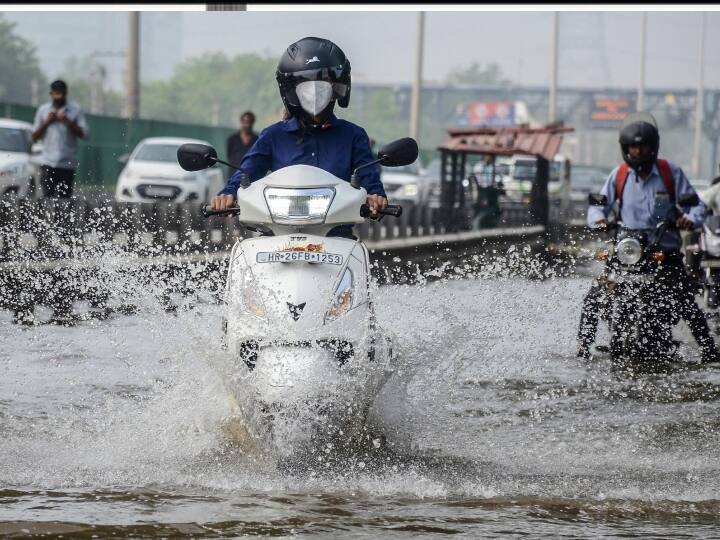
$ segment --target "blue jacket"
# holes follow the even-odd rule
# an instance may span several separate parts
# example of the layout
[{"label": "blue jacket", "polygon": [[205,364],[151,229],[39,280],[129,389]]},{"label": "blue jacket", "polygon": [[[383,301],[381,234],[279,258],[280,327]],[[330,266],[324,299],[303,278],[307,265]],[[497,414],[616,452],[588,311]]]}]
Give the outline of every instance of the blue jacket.
[{"label": "blue jacket", "polygon": [[[361,127],[332,115],[329,121],[321,128],[303,130],[297,119],[293,117],[287,120],[278,122],[264,129],[251,149],[247,152],[239,165],[240,169],[233,174],[225,187],[219,194],[230,194],[236,197],[240,183],[241,173],[247,173],[253,182],[266,176],[268,172],[292,165],[303,164],[321,168],[346,181],[350,181],[353,170],[359,166],[375,160],[370,148],[368,135]],[[379,166],[375,165],[361,170],[358,174],[361,186],[366,189],[367,193],[385,196],[385,192],[381,182]]]},{"label": "blue jacket", "polygon": [[[626,229],[653,231],[659,222],[663,220],[672,204],[657,166],[654,165],[650,175],[644,180],[638,177],[634,171],[630,169],[625,183],[619,220]],[[600,193],[608,198],[606,207],[590,206],[587,214],[587,223],[592,228],[599,219],[607,218],[616,200],[617,173],[620,167],[616,167],[609,175]],[[676,200],[683,195],[695,192],[681,168],[669,162],[673,177]],[[677,251],[681,245],[681,239],[678,230],[668,230],[659,244],[662,250],[669,251]],[[707,210],[702,202],[688,212],[687,216],[697,227],[703,223]]]}]

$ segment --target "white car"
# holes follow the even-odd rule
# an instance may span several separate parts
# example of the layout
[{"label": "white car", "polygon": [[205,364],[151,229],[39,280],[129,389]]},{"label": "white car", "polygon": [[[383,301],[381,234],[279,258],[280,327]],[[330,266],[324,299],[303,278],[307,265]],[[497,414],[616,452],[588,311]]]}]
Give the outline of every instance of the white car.
[{"label": "white car", "polygon": [[187,202],[191,201],[206,202],[225,186],[223,170],[218,166],[195,172],[189,172],[182,169],[177,160],[177,149],[182,145],[188,143],[210,144],[205,141],[187,138],[165,137],[152,137],[140,141],[128,158],[125,166],[118,177],[115,194],[115,199],[120,202],[154,202],[158,201]]},{"label": "white car", "polygon": [[38,147],[33,145],[31,137],[32,131],[32,125],[26,122],[8,119],[0,119],[0,196],[11,194],[24,198],[34,198],[38,192],[38,185],[37,164],[35,160]]},{"label": "white car", "polygon": [[390,204],[405,204],[426,205],[429,195],[430,183],[420,166],[419,160],[410,165],[388,169],[383,169],[381,173],[381,179]]},{"label": "white car", "polygon": [[[516,155],[496,159],[496,173],[503,182],[507,199],[515,201],[529,202],[533,183],[536,173],[536,158],[532,156]],[[570,180],[563,169],[567,164],[567,158],[558,154],[550,164],[548,188],[548,197],[556,204],[570,193]],[[472,171],[477,175],[482,174],[485,168],[483,163],[479,163]]]}]

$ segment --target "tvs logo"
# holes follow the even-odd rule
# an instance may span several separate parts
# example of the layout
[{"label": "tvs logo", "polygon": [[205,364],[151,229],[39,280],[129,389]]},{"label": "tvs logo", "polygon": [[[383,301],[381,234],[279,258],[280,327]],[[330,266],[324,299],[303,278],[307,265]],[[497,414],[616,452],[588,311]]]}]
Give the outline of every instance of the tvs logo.
[{"label": "tvs logo", "polygon": [[293,320],[296,321],[299,319],[305,306],[306,306],[306,302],[296,305],[286,302]]}]

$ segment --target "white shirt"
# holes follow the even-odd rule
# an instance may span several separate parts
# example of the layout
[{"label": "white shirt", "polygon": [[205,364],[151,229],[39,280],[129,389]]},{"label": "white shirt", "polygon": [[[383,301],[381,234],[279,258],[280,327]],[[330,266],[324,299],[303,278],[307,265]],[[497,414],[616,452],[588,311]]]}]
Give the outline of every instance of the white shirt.
[{"label": "white shirt", "polygon": [[[77,168],[78,139],[63,122],[55,121],[48,126],[43,136],[43,151],[39,161],[43,165],[51,167],[73,169]],[[77,124],[83,131],[83,138],[88,139],[89,130],[83,113],[78,104],[73,102],[67,102],[63,107],[56,109],[50,101],[38,107],[34,122],[34,130],[38,129],[47,118],[51,111],[59,112],[64,111],[68,118]]]}]

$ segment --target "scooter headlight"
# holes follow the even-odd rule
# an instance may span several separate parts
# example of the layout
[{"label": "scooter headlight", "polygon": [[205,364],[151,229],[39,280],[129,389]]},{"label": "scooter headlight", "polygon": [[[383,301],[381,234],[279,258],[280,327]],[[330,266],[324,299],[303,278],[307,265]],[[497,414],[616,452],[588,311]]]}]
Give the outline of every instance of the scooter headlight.
[{"label": "scooter headlight", "polygon": [[625,265],[634,265],[642,258],[642,247],[639,241],[635,238],[626,238],[617,243],[616,251],[619,261]]},{"label": "scooter headlight", "polygon": [[334,293],[331,306],[326,315],[326,321],[336,319],[351,309],[353,302],[353,276],[352,271],[347,267]]},{"label": "scooter headlight", "polygon": [[269,187],[265,189],[264,194],[273,222],[280,224],[293,225],[300,225],[319,224],[324,222],[327,213],[336,191],[331,188],[316,188],[294,189]]}]

